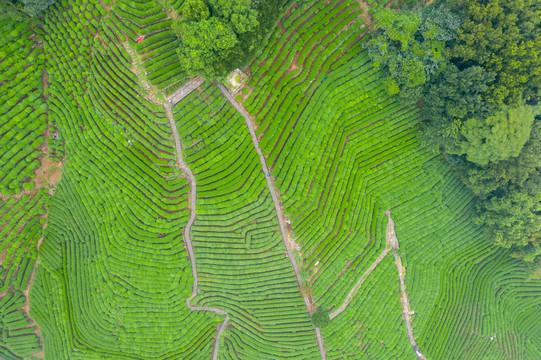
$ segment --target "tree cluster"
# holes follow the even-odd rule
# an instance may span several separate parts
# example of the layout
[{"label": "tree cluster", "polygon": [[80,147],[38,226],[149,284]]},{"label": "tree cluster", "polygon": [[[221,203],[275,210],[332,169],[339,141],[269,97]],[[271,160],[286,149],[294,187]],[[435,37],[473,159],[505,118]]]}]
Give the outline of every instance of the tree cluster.
[{"label": "tree cluster", "polygon": [[474,220],[479,224],[484,225],[485,236],[499,246],[506,248],[515,248],[513,255],[527,261],[534,261],[541,253],[539,241],[541,236],[541,118],[533,123],[529,138],[517,156],[509,156],[503,160],[488,163],[485,167],[466,161],[462,158],[450,158],[455,164],[455,170],[465,183],[480,199],[477,204]]},{"label": "tree cluster", "polygon": [[330,318],[328,313],[322,308],[321,308],[312,314],[311,319],[313,326],[320,329],[323,329],[327,327],[330,321]]},{"label": "tree cluster", "polygon": [[539,241],[541,234],[541,109],[538,104],[541,84],[541,2],[537,0],[441,0],[436,3],[416,11],[377,10],[374,15],[377,30],[367,47],[376,66],[387,66],[390,75],[386,82],[389,93],[399,93],[403,98],[418,101],[427,118],[419,137],[432,150],[442,152],[466,185],[479,199],[474,220],[484,226],[485,236],[499,246],[514,249],[514,256],[532,262],[541,255]]},{"label": "tree cluster", "polygon": [[29,21],[29,16],[33,17],[37,15],[55,2],[54,0],[20,0],[16,1],[4,0],[0,0],[0,18],[4,17],[8,17],[20,21]]},{"label": "tree cluster", "polygon": [[182,19],[176,21],[173,25],[173,31],[181,38],[182,42],[178,50],[179,57],[181,65],[189,75],[201,74],[211,78],[225,74],[224,62],[238,43],[238,36],[254,29],[257,24],[257,12],[250,8],[250,0],[187,0],[182,6]]},{"label": "tree cluster", "polygon": [[463,4],[466,19],[463,25],[458,29],[456,43],[451,50],[452,61],[461,68],[466,68],[475,65],[481,66],[491,73],[495,75],[495,81],[490,85],[485,97],[487,101],[498,106],[506,105],[517,106],[521,104],[523,99],[527,99],[531,97],[535,88],[540,88],[541,82],[541,2],[537,0],[465,0]]},{"label": "tree cluster", "polygon": [[251,0],[187,0],[182,7],[182,19],[176,20],[173,25],[173,30],[182,41],[178,51],[181,66],[190,75],[202,75],[208,78],[221,77],[231,70],[244,64],[249,57],[253,55],[257,47],[276,20],[277,16],[282,11],[283,0],[258,3],[257,8],[251,8]]},{"label": "tree cluster", "polygon": [[421,136],[429,147],[443,151],[466,186],[472,190],[479,198],[476,208],[475,222],[484,225],[485,237],[499,246],[515,249],[514,255],[526,261],[534,261],[541,253],[539,242],[541,234],[541,178],[538,174],[541,169],[541,130],[537,95],[541,82],[541,17],[535,15],[541,12],[541,2],[531,0],[466,0],[453,9],[464,12],[465,21],[457,31],[456,39],[447,46],[446,53],[450,64],[424,87],[422,94],[423,108],[429,120]]},{"label": "tree cluster", "polygon": [[418,96],[418,92],[424,84],[444,66],[447,61],[443,53],[446,42],[453,40],[456,36],[456,29],[461,25],[461,17],[443,6],[439,6],[422,12],[396,11],[386,8],[378,8],[374,13],[374,28],[376,32],[370,41],[365,44],[366,47],[375,67],[387,66],[390,76],[384,81],[389,94],[399,94],[411,98]]}]

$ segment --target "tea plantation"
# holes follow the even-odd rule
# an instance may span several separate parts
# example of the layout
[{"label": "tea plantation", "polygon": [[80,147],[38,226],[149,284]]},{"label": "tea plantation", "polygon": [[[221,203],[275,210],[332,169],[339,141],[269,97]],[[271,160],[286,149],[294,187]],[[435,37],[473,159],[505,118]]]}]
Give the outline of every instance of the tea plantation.
[{"label": "tea plantation", "polygon": [[[325,359],[536,360],[541,358],[541,282],[532,275],[531,265],[509,256],[510,251],[496,247],[483,237],[483,228],[472,221],[476,199],[441,156],[427,152],[417,137],[423,116],[417,104],[407,104],[385,90],[386,69],[375,69],[363,45],[371,30],[370,6],[412,6],[416,1],[289,0],[253,60],[241,68],[247,80],[232,96],[218,85],[227,79],[207,79],[194,86],[180,65],[177,50],[183,41],[171,30],[188,0],[66,0],[53,4],[30,23],[0,16],[0,360],[56,359]],[[320,308],[330,315],[327,327],[316,328],[310,318]]]}]

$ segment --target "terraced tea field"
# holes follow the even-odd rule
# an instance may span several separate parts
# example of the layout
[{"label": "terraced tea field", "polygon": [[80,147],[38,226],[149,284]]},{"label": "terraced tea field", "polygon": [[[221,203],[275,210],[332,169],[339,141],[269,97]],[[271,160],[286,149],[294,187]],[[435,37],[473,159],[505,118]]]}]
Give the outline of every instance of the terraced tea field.
[{"label": "terraced tea field", "polygon": [[[381,83],[382,74],[372,68],[365,52],[359,49],[358,35],[351,31],[337,32],[340,27],[347,28],[347,20],[335,15],[348,2],[332,7],[324,7],[316,17],[335,19],[331,24],[315,22],[311,6],[298,7],[283,22],[286,32],[277,28],[261,57],[250,66],[252,90],[243,105],[254,116],[263,151],[273,168],[273,173],[290,226],[290,235],[299,246],[307,283],[313,294],[315,304],[332,312],[341,306],[348,293],[386,248],[384,210],[391,210],[400,244],[399,254],[406,273],[405,281],[410,301],[413,332],[420,350],[428,359],[489,359],[534,358],[539,346],[539,330],[532,327],[534,309],[539,305],[539,283],[527,279],[525,266],[485,243],[480,230],[470,220],[473,199],[441,160],[426,154],[415,137],[419,114],[416,109],[403,106],[394,98],[387,97]],[[344,311],[335,317],[323,332],[328,358],[415,358],[416,354],[409,345],[401,310],[398,277],[392,268],[390,259],[385,258],[366,279]],[[525,279],[518,283],[510,279],[516,277]]]},{"label": "terraced tea field", "polygon": [[[386,71],[374,69],[362,45],[368,35],[370,16],[362,10],[373,4],[349,0],[327,1],[291,1],[255,59],[243,69],[249,82],[235,95],[214,80],[188,79],[179,68],[176,51],[179,41],[170,28],[183,2],[177,0],[167,11],[156,1],[66,1],[50,6],[43,19],[43,28],[33,32],[16,23],[8,25],[25,36],[0,39],[0,122],[2,171],[0,175],[0,359],[417,359],[539,359],[541,355],[541,283],[528,277],[528,266],[489,244],[471,218],[475,200],[443,160],[426,152],[415,137],[422,119],[419,109],[388,96],[382,83]],[[321,307],[332,317],[327,328],[314,328],[309,317]],[[142,43],[134,41],[137,35],[146,35]],[[52,176],[54,165],[62,176]]]}]

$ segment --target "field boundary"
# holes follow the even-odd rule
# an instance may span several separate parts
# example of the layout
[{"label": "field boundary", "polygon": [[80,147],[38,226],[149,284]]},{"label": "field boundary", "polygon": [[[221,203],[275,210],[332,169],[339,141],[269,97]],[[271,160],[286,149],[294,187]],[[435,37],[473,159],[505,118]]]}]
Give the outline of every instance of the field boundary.
[{"label": "field boundary", "polygon": [[190,234],[191,228],[196,218],[196,203],[197,199],[196,186],[196,180],[194,174],[183,159],[180,139],[173,115],[171,107],[169,103],[164,105],[166,111],[166,115],[170,122],[174,137],[177,154],[177,161],[179,165],[185,173],[190,187],[190,217],[183,231],[183,237],[192,267],[192,273],[194,280],[191,297],[186,300],[187,307],[193,311],[207,311],[212,312],[218,315],[227,315],[217,334],[214,346],[212,359],[216,360],[217,358],[220,338],[224,331],[229,321],[229,316],[227,312],[220,309],[208,307],[196,307],[191,304],[191,300],[199,293],[198,286],[198,278],[194,252]]},{"label": "field boundary", "polygon": [[[306,292],[302,291],[304,287],[300,272],[294,256],[293,252],[289,243],[287,234],[284,222],[284,218],[277,194],[277,192],[272,182],[271,175],[264,156],[259,146],[259,142],[251,118],[234,98],[224,85],[220,84],[216,80],[216,84],[226,98],[244,118],[252,139],[255,148],[259,156],[263,170],[272,199],[274,203],[281,234],[284,245],[285,245],[288,257],[293,267],[295,275],[300,291],[302,295],[309,314],[312,315],[313,311],[313,307],[312,302]],[[326,353],[323,338],[319,328],[315,328],[316,336],[321,355],[322,360],[326,360]]]},{"label": "field boundary", "polygon": [[209,307],[199,307],[191,305],[191,301],[199,294],[197,269],[193,247],[191,240],[191,228],[196,218],[197,185],[195,177],[193,173],[184,160],[182,154],[182,149],[177,127],[174,118],[172,110],[172,106],[183,99],[205,82],[204,78],[197,76],[176,91],[171,96],[166,97],[162,94],[167,101],[161,101],[143,75],[142,67],[134,51],[128,43],[124,42],[124,46],[132,58],[132,63],[135,73],[146,89],[149,93],[147,100],[163,106],[173,134],[176,152],[177,162],[179,166],[186,175],[190,190],[190,217],[183,231],[183,238],[192,269],[192,275],[194,279],[192,290],[192,295],[186,299],[186,305],[192,311],[205,311],[212,312],[218,315],[225,315],[224,321],[218,330],[213,349],[212,360],[217,360],[220,339],[229,321],[229,316],[227,312],[220,309]]},{"label": "field boundary", "polygon": [[406,323],[408,337],[418,359],[423,360],[427,360],[418,348],[413,332],[410,315],[413,313],[411,310],[407,293],[405,288],[404,275],[404,268],[402,265],[401,259],[397,252],[399,245],[395,230],[394,220],[391,217],[391,211],[390,209],[385,212],[389,220],[387,228],[387,235],[391,240],[393,253],[398,272],[401,291],[401,301],[404,320]]}]

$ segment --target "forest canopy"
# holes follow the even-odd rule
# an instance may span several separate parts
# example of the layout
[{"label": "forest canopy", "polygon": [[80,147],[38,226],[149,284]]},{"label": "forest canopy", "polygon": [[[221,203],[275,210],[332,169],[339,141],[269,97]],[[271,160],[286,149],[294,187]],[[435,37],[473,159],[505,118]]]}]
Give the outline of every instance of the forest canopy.
[{"label": "forest canopy", "polygon": [[242,66],[254,53],[260,42],[264,38],[280,12],[284,1],[266,1],[253,7],[250,0],[186,0],[181,9],[182,19],[176,19],[173,25],[173,30],[181,40],[181,44],[178,49],[178,53],[181,65],[189,75],[202,75],[208,78],[220,77],[237,67]]},{"label": "forest canopy", "polygon": [[367,44],[368,51],[376,66],[386,66],[389,73],[386,84],[389,93],[397,93],[404,99],[417,102],[421,105],[426,118],[420,137],[430,150],[443,153],[463,182],[479,199],[476,208],[475,221],[484,227],[486,238],[499,246],[514,249],[513,255],[527,261],[534,261],[540,256],[541,222],[541,113],[539,103],[541,81],[541,2],[534,0],[450,0],[443,1],[412,11],[376,10],[374,14],[375,25],[373,37]]},{"label": "forest canopy", "polygon": [[27,20],[28,16],[32,17],[36,16],[51,5],[56,2],[53,0],[17,0],[13,1],[7,0],[0,0],[0,18],[6,16],[11,18],[15,20]]}]

